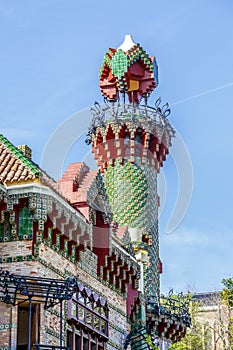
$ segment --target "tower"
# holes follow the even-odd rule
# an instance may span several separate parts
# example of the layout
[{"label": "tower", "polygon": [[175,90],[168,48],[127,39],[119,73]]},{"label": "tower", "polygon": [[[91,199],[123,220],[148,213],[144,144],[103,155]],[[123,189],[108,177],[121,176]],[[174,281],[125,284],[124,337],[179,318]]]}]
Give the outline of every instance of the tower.
[{"label": "tower", "polygon": [[105,99],[105,106],[100,106],[97,102],[92,110],[94,117],[89,129],[88,140],[92,145],[94,156],[103,173],[105,186],[112,212],[115,225],[128,226],[131,242],[135,255],[141,266],[142,276],[140,289],[144,292],[146,296],[158,301],[160,286],[159,287],[161,265],[159,257],[158,216],[159,199],[157,188],[157,175],[165,160],[171,145],[171,139],[174,135],[174,131],[166,117],[170,114],[168,103],[162,107],[160,97],[153,108],[148,106],[147,102],[151,93],[158,84],[158,70],[155,58],[148,55],[140,44],[135,44],[130,35],[126,35],[124,43],[117,49],[110,48],[105,55],[101,66],[99,79],[101,92]]}]

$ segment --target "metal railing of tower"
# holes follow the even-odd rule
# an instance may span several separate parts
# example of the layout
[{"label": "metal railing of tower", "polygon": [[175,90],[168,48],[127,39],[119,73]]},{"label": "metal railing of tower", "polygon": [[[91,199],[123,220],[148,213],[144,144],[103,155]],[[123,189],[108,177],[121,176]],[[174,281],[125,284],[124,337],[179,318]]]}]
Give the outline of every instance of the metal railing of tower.
[{"label": "metal railing of tower", "polygon": [[163,315],[172,316],[183,322],[186,327],[190,327],[191,323],[191,318],[189,310],[189,305],[191,300],[191,296],[189,295],[184,295],[182,292],[177,294],[173,294],[173,290],[171,289],[168,294],[169,295],[165,296],[161,295],[159,303],[155,302],[155,298],[151,297],[147,297],[147,303],[146,301],[147,309],[147,313],[153,313],[156,315]]},{"label": "metal railing of tower", "polygon": [[[129,346],[134,350],[138,349],[142,350],[151,349],[158,345],[158,340],[161,336],[161,326],[164,327],[164,320],[170,324],[175,323],[179,324],[176,331],[174,327],[168,328],[168,335],[170,329],[172,335],[176,336],[178,341],[181,337],[181,330],[185,332],[187,327],[190,327],[191,323],[191,319],[189,311],[190,295],[184,295],[183,293],[173,294],[173,290],[170,290],[167,296],[161,296],[159,302],[156,296],[148,296],[146,302],[146,313],[147,317],[146,324],[143,324],[137,321],[134,325],[132,322],[132,329],[125,340],[124,349],[127,350]],[[162,338],[166,337],[169,341],[169,336],[164,334]]]},{"label": "metal railing of tower", "polygon": [[171,112],[168,103],[161,105],[162,99],[159,97],[156,101],[153,107],[147,105],[147,100],[145,100],[145,105],[132,103],[127,104],[123,102],[118,101],[112,102],[105,100],[105,103],[101,105],[97,102],[95,102],[93,108],[92,106],[90,110],[93,117],[88,129],[88,132],[86,136],[86,143],[90,145],[92,135],[96,130],[98,126],[104,126],[107,121],[118,122],[121,120],[128,120],[135,121],[138,117],[143,118],[149,123],[155,125],[155,124],[162,127],[166,127],[171,137],[174,137],[175,132],[167,118]]},{"label": "metal railing of tower", "polygon": [[42,348],[55,349],[69,349],[66,347],[62,347],[62,329],[63,307],[63,300],[70,300],[75,292],[77,284],[77,279],[69,277],[65,280],[52,279],[48,278],[27,276],[23,276],[12,274],[8,271],[4,271],[0,270],[0,301],[14,306],[22,304],[27,301],[29,302],[28,325],[28,350],[30,350],[31,346],[32,307],[33,299],[38,303],[44,303],[44,308],[47,309],[56,305],[60,304],[60,337],[60,347],[55,347],[45,346],[41,344],[35,344],[36,349]]}]

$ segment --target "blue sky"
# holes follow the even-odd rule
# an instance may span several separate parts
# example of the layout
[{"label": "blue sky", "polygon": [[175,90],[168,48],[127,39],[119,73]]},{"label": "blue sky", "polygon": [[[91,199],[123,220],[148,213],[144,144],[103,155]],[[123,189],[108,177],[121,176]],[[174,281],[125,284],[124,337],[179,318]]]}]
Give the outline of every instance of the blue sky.
[{"label": "blue sky", "polygon": [[[35,162],[40,163],[43,151],[54,130],[72,115],[91,106],[95,100],[102,102],[98,86],[98,70],[104,54],[109,47],[118,47],[123,40],[125,34],[132,34],[135,41],[140,43],[148,53],[157,57],[160,84],[149,100],[152,105],[159,95],[172,106],[171,122],[183,139],[191,157],[194,177],[193,192],[191,202],[183,221],[175,231],[166,235],[166,228],[177,197],[179,176],[175,167],[173,157],[169,157],[163,169],[167,190],[165,205],[160,217],[160,252],[164,267],[161,284],[165,293],[171,286],[176,290],[185,290],[188,286],[198,291],[207,291],[221,288],[221,279],[233,275],[233,253],[232,199],[233,157],[232,147],[233,113],[232,101],[233,97],[233,44],[232,40],[233,26],[232,16],[233,4],[232,0],[212,1],[189,0],[165,1],[148,0],[144,3],[140,1],[73,1],[48,0],[44,1],[0,1],[0,43],[1,47],[0,64],[0,106],[1,132],[15,144],[28,144],[32,148]],[[81,161],[89,149],[81,142],[76,142],[64,162],[64,167],[68,162]]]}]

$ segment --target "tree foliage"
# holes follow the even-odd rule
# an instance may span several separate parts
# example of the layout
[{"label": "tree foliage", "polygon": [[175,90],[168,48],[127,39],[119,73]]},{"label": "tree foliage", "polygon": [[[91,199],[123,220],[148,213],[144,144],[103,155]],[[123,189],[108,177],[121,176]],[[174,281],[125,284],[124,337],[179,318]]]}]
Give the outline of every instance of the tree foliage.
[{"label": "tree foliage", "polygon": [[197,302],[190,302],[190,312],[192,323],[191,327],[187,329],[187,332],[184,338],[180,341],[170,346],[169,350],[199,350],[203,349],[208,350],[216,350],[220,348],[223,350],[233,350],[233,281],[233,277],[224,279],[222,281],[224,287],[221,293],[220,292],[221,298],[219,298],[219,293],[216,293],[216,298],[215,302],[216,312],[215,319],[210,322],[203,318],[203,309],[201,313],[200,306]]},{"label": "tree foliage", "polygon": [[159,350],[159,348],[153,343],[151,335],[147,334],[146,338],[145,340],[148,345],[149,346],[151,350]]},{"label": "tree foliage", "polygon": [[228,333],[229,349],[233,350],[233,318],[232,314],[233,302],[233,278],[225,278],[227,279],[223,279],[222,282],[224,286],[221,296],[225,304],[227,305],[228,309]]},{"label": "tree foliage", "polygon": [[223,290],[221,294],[222,298],[230,308],[233,307],[233,278],[225,278],[227,279],[223,279],[222,282],[224,286]]}]

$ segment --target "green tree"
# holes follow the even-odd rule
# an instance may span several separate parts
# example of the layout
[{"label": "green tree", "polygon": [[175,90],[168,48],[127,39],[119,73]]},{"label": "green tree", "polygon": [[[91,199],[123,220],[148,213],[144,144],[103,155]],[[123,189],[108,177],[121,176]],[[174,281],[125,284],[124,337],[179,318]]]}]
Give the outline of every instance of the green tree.
[{"label": "green tree", "polygon": [[227,279],[223,279],[222,282],[224,286],[223,290],[221,294],[222,298],[226,303],[229,307],[229,308],[233,307],[233,278],[225,278]]},{"label": "green tree", "polygon": [[224,286],[222,293],[221,291],[221,296],[224,303],[227,307],[228,329],[227,330],[228,340],[229,344],[228,349],[232,350],[233,348],[233,318],[232,314],[233,304],[233,278],[225,278],[227,279],[223,279],[222,282]]},{"label": "green tree", "polygon": [[147,334],[146,338],[145,339],[146,342],[150,348],[150,350],[159,350],[159,348],[154,344],[153,343],[152,338],[150,334]]}]

